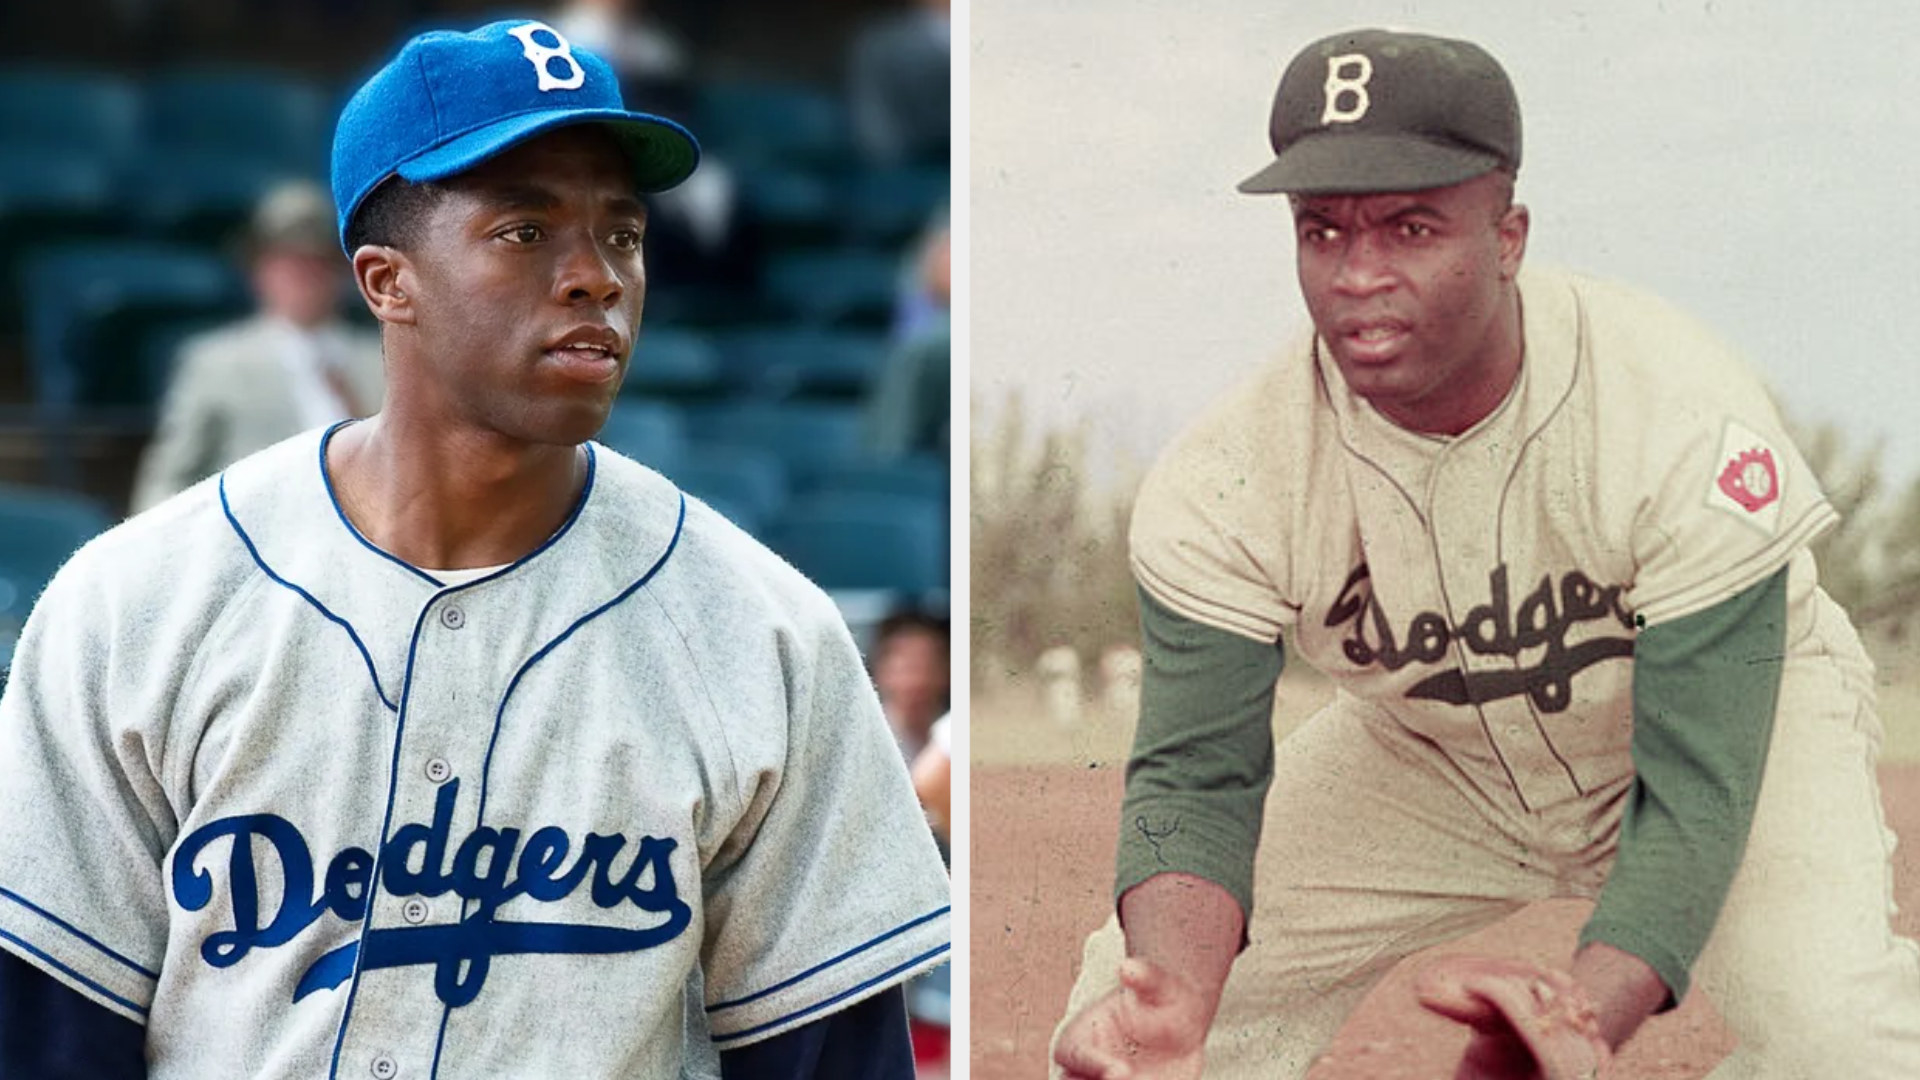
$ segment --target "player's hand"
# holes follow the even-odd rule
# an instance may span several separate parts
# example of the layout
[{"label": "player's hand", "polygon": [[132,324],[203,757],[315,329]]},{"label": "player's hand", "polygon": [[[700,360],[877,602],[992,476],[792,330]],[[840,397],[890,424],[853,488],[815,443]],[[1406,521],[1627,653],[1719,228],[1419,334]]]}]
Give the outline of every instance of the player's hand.
[{"label": "player's hand", "polygon": [[1063,1030],[1055,1048],[1054,1061],[1064,1069],[1065,1080],[1198,1080],[1202,1073],[1204,1041],[1213,1006],[1198,987],[1163,968],[1138,958],[1129,958],[1119,966],[1120,986],[1087,1007]]},{"label": "player's hand", "polygon": [[1474,1032],[1453,1080],[1597,1080],[1605,1074],[1612,1055],[1601,1033],[1592,1001],[1571,975],[1518,961],[1465,956],[1441,960],[1421,974],[1415,988],[1421,1004],[1433,1012],[1468,1025]]}]

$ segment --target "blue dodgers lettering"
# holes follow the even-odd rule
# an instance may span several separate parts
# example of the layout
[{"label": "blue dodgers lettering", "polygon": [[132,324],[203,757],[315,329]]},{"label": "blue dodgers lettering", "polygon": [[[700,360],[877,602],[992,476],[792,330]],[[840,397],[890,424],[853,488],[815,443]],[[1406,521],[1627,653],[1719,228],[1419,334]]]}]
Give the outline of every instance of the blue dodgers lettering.
[{"label": "blue dodgers lettering", "polygon": [[[362,970],[433,964],[437,997],[451,1007],[469,1004],[481,992],[494,956],[535,953],[612,954],[649,949],[678,937],[691,922],[691,907],[680,898],[671,865],[676,839],[641,836],[630,862],[620,862],[629,845],[626,835],[588,833],[569,866],[573,838],[558,826],[542,826],[521,842],[521,829],[476,827],[448,855],[458,779],[440,787],[431,823],[403,823],[384,844],[379,866],[382,891],[393,897],[454,895],[469,903],[458,923],[370,929],[360,940],[328,952],[310,965],[297,984],[293,1000],[346,983],[357,966]],[[207,934],[199,951],[208,964],[224,968],[240,962],[254,950],[288,944],[328,912],[348,923],[365,919],[373,887],[374,856],[359,848],[347,847],[330,860],[316,896],[315,865],[305,837],[285,818],[261,814],[223,818],[201,827],[182,840],[175,854],[171,884],[175,899],[186,912],[206,909],[214,895],[213,874],[195,865],[210,843],[231,838],[225,869],[234,926]],[[497,909],[520,896],[545,905],[569,897],[584,883],[595,906],[610,910],[627,903],[647,914],[666,917],[657,925],[635,928],[497,919]],[[272,912],[261,911],[260,875],[275,873],[279,873],[278,904]]]}]

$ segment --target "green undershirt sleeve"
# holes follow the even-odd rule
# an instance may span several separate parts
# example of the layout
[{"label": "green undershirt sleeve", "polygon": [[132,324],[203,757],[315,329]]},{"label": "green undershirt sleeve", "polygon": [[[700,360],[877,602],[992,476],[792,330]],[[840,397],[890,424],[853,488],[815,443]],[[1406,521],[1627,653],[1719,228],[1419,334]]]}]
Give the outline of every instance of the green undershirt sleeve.
[{"label": "green undershirt sleeve", "polygon": [[1215,883],[1232,895],[1247,916],[1252,908],[1254,858],[1260,836],[1265,796],[1273,775],[1274,755],[1271,712],[1283,655],[1278,641],[1263,643],[1185,619],[1140,590],[1143,647],[1140,716],[1127,769],[1117,859],[1115,898],[1156,874],[1179,871]]},{"label": "green undershirt sleeve", "polygon": [[1616,861],[1579,943],[1602,942],[1641,958],[1662,978],[1672,995],[1662,1010],[1673,1007],[1687,993],[1691,968],[1705,946],[1742,858],[1762,778],[1775,717],[1785,642],[1787,569],[1709,609],[1643,630],[1637,638],[1633,663],[1633,725],[1631,752],[1636,774],[1623,813]]}]

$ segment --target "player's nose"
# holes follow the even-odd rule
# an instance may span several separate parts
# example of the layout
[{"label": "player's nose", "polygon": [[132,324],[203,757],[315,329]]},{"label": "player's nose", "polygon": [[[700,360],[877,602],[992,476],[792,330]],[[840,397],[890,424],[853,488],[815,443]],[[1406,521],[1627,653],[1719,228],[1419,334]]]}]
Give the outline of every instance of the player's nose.
[{"label": "player's nose", "polygon": [[1358,230],[1356,235],[1341,250],[1331,283],[1334,289],[1345,294],[1357,296],[1371,295],[1391,286],[1394,274],[1392,259],[1385,243],[1370,230]]},{"label": "player's nose", "polygon": [[592,302],[607,308],[617,304],[631,284],[625,278],[613,255],[591,236],[570,236],[564,242],[564,249],[556,265],[555,291],[558,298],[568,304]]}]

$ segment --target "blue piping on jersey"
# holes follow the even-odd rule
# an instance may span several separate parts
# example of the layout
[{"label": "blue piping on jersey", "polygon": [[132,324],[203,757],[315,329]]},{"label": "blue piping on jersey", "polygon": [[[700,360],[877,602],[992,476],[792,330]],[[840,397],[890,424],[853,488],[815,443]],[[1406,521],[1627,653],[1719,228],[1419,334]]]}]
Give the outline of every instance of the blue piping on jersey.
[{"label": "blue piping on jersey", "polygon": [[375,554],[392,562],[437,587],[445,585],[422,570],[371,543],[349,520],[339,502],[326,466],[326,454],[331,438],[344,427],[357,421],[349,419],[338,422],[326,430],[319,442],[318,461],[319,471],[324,490],[340,521],[349,534],[363,546]]},{"label": "blue piping on jersey", "polygon": [[366,956],[366,937],[370,931],[375,899],[381,883],[381,865],[391,824],[400,765],[399,760],[403,739],[407,704],[410,697],[411,679],[421,629],[432,606],[431,602],[422,606],[411,635],[389,765],[389,788],[373,864],[368,879],[366,910],[362,917],[355,953],[356,958],[354,975],[349,986],[348,996],[336,1033],[336,1040],[328,1072],[329,1079],[337,1076],[340,1055],[358,991],[358,958]]},{"label": "blue piping on jersey", "polygon": [[737,1007],[765,997],[797,984],[856,955],[923,924],[950,912],[950,905],[909,921],[781,982],[741,998],[708,1006],[705,1010],[710,1014],[718,1011]]},{"label": "blue piping on jersey", "polygon": [[348,519],[340,505],[325,463],[326,448],[333,435],[342,428],[357,421],[345,420],[327,430],[320,439],[319,464],[323,486],[336,513],[349,534],[369,551],[396,564],[438,588],[445,589],[443,595],[494,580],[536,557],[555,543],[571,529],[586,505],[594,485],[597,463],[591,440],[583,444],[587,458],[587,473],[581,494],[565,521],[554,533],[528,554],[492,574],[449,588],[446,583],[372,543]]},{"label": "blue piping on jersey", "polygon": [[5,930],[0,930],[0,936],[14,943],[83,984],[96,993],[146,1017],[150,1013],[148,1009],[116,993],[57,959],[29,942]]},{"label": "blue piping on jersey", "polygon": [[[627,600],[657,574],[675,551],[684,529],[687,496],[681,491],[674,531],[665,549],[654,563],[636,580],[611,599],[583,615],[538,650],[516,671],[501,699],[482,769],[481,792],[475,819],[476,827],[484,824],[491,762],[504,719],[504,713],[520,681],[536,664],[584,625]],[[435,1053],[429,1077],[437,1077],[444,1037],[452,1006],[443,1006],[443,1015],[436,1041]],[[462,901],[462,918],[466,917],[471,901]],[[591,444],[588,444],[590,471],[593,463]]]},{"label": "blue piping on jersey", "polygon": [[738,1041],[823,1010],[887,980],[900,973],[949,951],[951,943],[944,943],[827,999],[751,1028],[725,1035],[715,1035],[711,1037],[715,1045]]},{"label": "blue piping on jersey", "polygon": [[160,977],[158,973],[147,968],[118,952],[44,908],[9,889],[0,886],[0,896],[10,900],[58,926],[69,934],[136,973],[157,981]]},{"label": "blue piping on jersey", "polygon": [[223,512],[255,563],[269,579],[297,594],[329,620],[344,628],[363,658],[377,694],[384,706],[393,712],[398,708],[385,693],[370,653],[352,625],[345,619],[335,614],[308,591],[277,574],[261,557],[254,543],[233,512],[228,499],[223,471],[219,481],[219,491]]},{"label": "blue piping on jersey", "polygon": [[493,730],[483,762],[480,797],[476,818],[476,825],[484,824],[491,761],[504,720],[504,713],[521,679],[542,659],[584,625],[627,600],[657,574],[674,552],[683,532],[686,510],[685,493],[679,493],[679,504],[675,528],[666,548],[654,563],[636,580],[611,599],[580,617],[523,663],[510,681],[497,710]]}]

